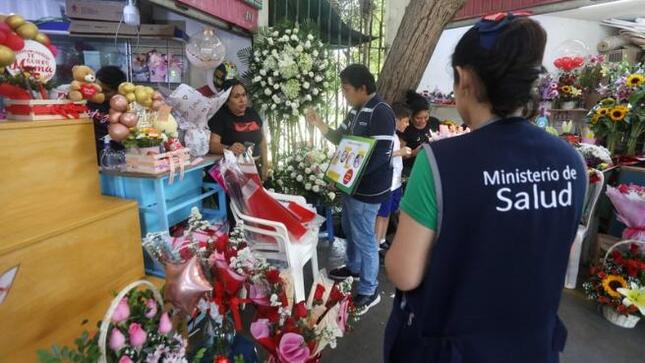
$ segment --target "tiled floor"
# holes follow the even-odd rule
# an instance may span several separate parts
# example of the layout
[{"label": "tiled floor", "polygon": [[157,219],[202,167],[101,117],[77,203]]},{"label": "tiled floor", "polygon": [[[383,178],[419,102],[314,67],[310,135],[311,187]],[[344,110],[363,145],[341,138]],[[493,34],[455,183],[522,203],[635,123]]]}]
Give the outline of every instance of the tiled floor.
[{"label": "tiled floor", "polygon": [[[635,329],[626,329],[615,326],[604,319],[592,303],[586,300],[580,291],[565,290],[560,308],[560,315],[567,327],[569,332],[567,344],[561,358],[562,363],[645,363],[645,321],[641,321]],[[340,340],[336,349],[325,349],[322,362],[330,362],[373,363],[382,361],[382,340],[386,322],[390,312],[394,290],[381,270],[379,278],[380,282],[382,301],[365,315],[354,331]],[[323,242],[319,248],[319,261],[322,266],[333,267],[343,262],[340,257],[343,253],[342,241],[337,240],[331,247]]]}]

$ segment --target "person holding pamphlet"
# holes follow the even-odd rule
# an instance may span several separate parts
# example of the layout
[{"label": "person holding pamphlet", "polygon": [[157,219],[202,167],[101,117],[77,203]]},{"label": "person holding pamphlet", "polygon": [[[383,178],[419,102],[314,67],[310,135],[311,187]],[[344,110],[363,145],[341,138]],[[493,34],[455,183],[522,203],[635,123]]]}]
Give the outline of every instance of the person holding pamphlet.
[{"label": "person holding pamphlet", "polygon": [[342,227],[347,239],[346,266],[330,271],[330,277],[337,280],[342,280],[350,276],[360,279],[357,289],[356,305],[361,314],[380,302],[377,279],[379,268],[379,256],[375,233],[375,221],[381,203],[388,199],[391,193],[393,170],[391,162],[395,129],[395,118],[392,109],[380,96],[376,95],[376,84],[373,76],[364,65],[351,64],[340,73],[343,93],[349,104],[353,107],[340,127],[336,130],[329,127],[314,110],[307,110],[307,120],[321,131],[327,139],[338,146],[341,156],[335,164],[334,169],[327,172],[327,176],[336,182],[343,194]]},{"label": "person holding pamphlet", "polygon": [[385,259],[386,273],[397,289],[384,340],[384,362],[438,362],[557,363],[566,343],[567,331],[557,314],[563,288],[570,250],[580,222],[587,186],[587,171],[583,160],[569,144],[537,127],[530,121],[539,111],[532,89],[543,70],[542,63],[546,41],[546,32],[539,23],[521,14],[499,13],[484,18],[466,32],[456,45],[452,59],[456,108],[471,132],[425,144],[418,154],[402,200],[399,227]]}]

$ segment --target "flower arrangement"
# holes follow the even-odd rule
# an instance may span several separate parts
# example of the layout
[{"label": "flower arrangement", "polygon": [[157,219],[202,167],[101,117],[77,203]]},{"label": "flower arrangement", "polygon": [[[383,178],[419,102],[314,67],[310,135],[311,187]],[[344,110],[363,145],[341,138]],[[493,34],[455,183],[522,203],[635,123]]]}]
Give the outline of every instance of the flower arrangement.
[{"label": "flower arrangement", "polygon": [[557,99],[559,95],[559,86],[557,81],[553,79],[553,77],[549,74],[545,74],[540,80],[538,86],[538,90],[540,98],[542,102],[551,102]]},{"label": "flower arrangement", "polygon": [[422,91],[421,94],[427,99],[430,104],[449,105],[454,105],[455,103],[454,96],[454,92],[446,93],[442,93],[438,88],[431,92],[427,90]]},{"label": "flower arrangement", "polygon": [[[107,336],[107,362],[130,363],[147,363],[158,362],[187,363],[186,354],[187,340],[173,328],[170,316],[154,298],[152,290],[131,290],[118,304],[112,315],[110,327]],[[76,340],[77,349],[53,347],[50,351],[38,351],[39,362],[45,363],[66,361],[83,362],[97,362],[101,356],[99,348],[99,333],[89,340],[89,333],[84,332],[82,336]]]},{"label": "flower arrangement", "polygon": [[328,206],[334,206],[338,201],[332,185],[325,180],[325,173],[334,154],[325,150],[317,150],[307,145],[303,145],[297,148],[294,154],[286,156],[278,161],[277,166],[273,171],[270,182],[272,188],[281,193],[300,195],[305,196],[308,200],[321,203]]},{"label": "flower arrangement", "polygon": [[637,244],[631,244],[627,251],[612,250],[602,265],[595,265],[591,267],[589,279],[583,285],[587,298],[609,308],[622,315],[645,316],[645,256]]},{"label": "flower arrangement", "polygon": [[168,136],[166,134],[155,128],[135,128],[130,129],[130,132],[127,137],[122,143],[127,148],[139,147],[139,148],[159,146],[168,140]]},{"label": "flower arrangement", "polygon": [[321,274],[320,278],[312,287],[308,301],[301,301],[289,308],[283,305],[274,309],[274,313],[267,316],[260,314],[251,325],[251,333],[254,338],[271,356],[272,361],[284,363],[309,362],[318,362],[322,351],[327,346],[336,347],[336,339],[343,336],[355,322],[357,318],[356,310],[353,304],[351,296],[351,277],[342,282],[333,283]]},{"label": "flower arrangement", "polygon": [[447,138],[458,136],[470,132],[470,129],[468,128],[463,129],[460,125],[453,121],[449,120],[444,120],[439,126],[439,130],[436,132],[430,131],[429,142],[436,141]]},{"label": "flower arrangement", "polygon": [[613,66],[607,71],[609,80],[608,84],[599,86],[598,92],[607,97],[595,105],[587,116],[588,123],[596,135],[605,138],[607,147],[614,153],[620,147],[624,146],[624,153],[628,155],[638,154],[637,147],[645,131],[645,67],[641,64],[629,66],[619,64]]},{"label": "flower arrangement", "polygon": [[641,240],[645,240],[645,186],[641,186],[632,184],[622,184],[615,188],[608,186],[606,192],[612,204],[616,210],[618,220],[627,226],[623,234],[623,238]]},{"label": "flower arrangement", "polygon": [[313,31],[295,26],[285,25],[260,29],[254,40],[253,48],[241,52],[241,57],[249,64],[249,69],[245,76],[248,80],[250,85],[250,92],[253,99],[260,107],[262,111],[275,115],[278,119],[297,120],[299,116],[303,114],[305,109],[318,106],[322,104],[325,92],[329,89],[331,64],[327,56],[327,52],[322,42]]},{"label": "flower arrangement", "polygon": [[587,167],[599,170],[604,170],[612,166],[613,164],[609,150],[602,146],[585,143],[580,143],[575,145],[576,150],[582,155],[585,160]]}]

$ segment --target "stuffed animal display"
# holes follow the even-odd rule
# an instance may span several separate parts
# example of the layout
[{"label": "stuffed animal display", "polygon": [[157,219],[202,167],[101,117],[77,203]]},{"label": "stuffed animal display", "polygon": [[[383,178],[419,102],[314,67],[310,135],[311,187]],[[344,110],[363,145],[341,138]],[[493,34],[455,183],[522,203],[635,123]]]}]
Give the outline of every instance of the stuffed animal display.
[{"label": "stuffed animal display", "polygon": [[83,65],[77,65],[72,68],[73,80],[70,86],[68,98],[73,101],[87,100],[93,103],[102,104],[105,100],[105,96],[100,85],[96,84],[96,79],[95,72],[90,67]]}]

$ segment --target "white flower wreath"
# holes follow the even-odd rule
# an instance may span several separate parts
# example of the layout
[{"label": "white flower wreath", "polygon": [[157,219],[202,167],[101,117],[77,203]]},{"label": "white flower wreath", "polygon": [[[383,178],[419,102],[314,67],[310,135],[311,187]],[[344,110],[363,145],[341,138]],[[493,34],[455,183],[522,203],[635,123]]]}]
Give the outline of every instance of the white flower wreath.
[{"label": "white flower wreath", "polygon": [[330,62],[326,60],[327,52],[325,46],[312,32],[296,27],[270,27],[261,29],[255,38],[253,48],[246,50],[239,55],[250,65],[245,78],[249,81],[249,88],[253,101],[264,112],[270,110],[270,114],[280,120],[297,120],[299,116],[304,114],[306,108],[318,106],[323,103],[324,96],[331,82]]}]

